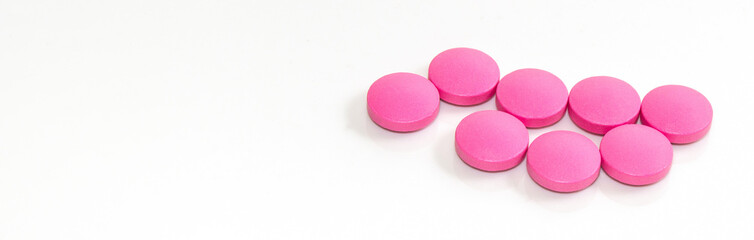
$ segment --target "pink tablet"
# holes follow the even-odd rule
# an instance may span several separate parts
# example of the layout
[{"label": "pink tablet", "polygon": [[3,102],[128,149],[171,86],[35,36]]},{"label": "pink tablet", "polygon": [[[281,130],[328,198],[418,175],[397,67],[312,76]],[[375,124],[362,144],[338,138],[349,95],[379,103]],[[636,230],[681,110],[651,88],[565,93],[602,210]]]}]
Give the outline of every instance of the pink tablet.
[{"label": "pink tablet", "polygon": [[586,78],[576,84],[570,92],[568,105],[569,111],[569,116],[576,125],[589,132],[602,135],[615,127],[625,124],[636,123],[638,116],[641,104],[640,98],[636,90],[627,83],[617,78],[603,76]]},{"label": "pink tablet", "polygon": [[547,189],[558,192],[573,192],[581,190],[587,187],[593,183],[599,175],[600,163],[600,155],[597,146],[589,139],[581,134],[569,131],[552,131],[539,136],[532,142],[527,154],[527,170],[531,178],[541,186]]},{"label": "pink tablet", "polygon": [[441,99],[449,103],[457,105],[473,105],[482,103],[490,99],[494,94],[494,90],[500,78],[500,73],[497,63],[488,55],[478,50],[469,48],[454,48],[445,51],[437,55],[431,62],[429,68],[429,79],[432,81],[439,91]]},{"label": "pink tablet", "polygon": [[422,76],[410,73],[394,73],[382,77],[375,81],[368,90],[367,97],[367,107],[370,118],[377,124],[386,129],[399,132],[406,132],[415,131],[423,128],[430,124],[437,116],[439,109],[439,95],[437,90],[432,83]]},{"label": "pink tablet", "polygon": [[647,94],[642,103],[641,115],[643,124],[653,127],[665,135],[671,143],[682,144],[694,142],[705,136],[709,130],[711,125],[713,113],[711,105],[705,96],[693,89],[684,86],[676,85],[666,85],[654,89]]},{"label": "pink tablet", "polygon": [[556,76],[546,71],[537,69],[519,69],[504,76],[498,84],[496,94],[496,103],[499,110],[507,112],[521,120],[526,127],[531,128],[539,128],[551,125],[559,121],[563,116],[565,112],[568,99],[568,91],[564,83]]},{"label": "pink tablet", "polygon": [[614,179],[620,182],[631,185],[645,185],[657,182],[666,176],[670,169],[673,156],[673,150],[671,144],[663,134],[656,130],[650,127],[636,124],[627,124],[615,128],[606,133],[600,143],[600,151],[602,159],[602,169],[610,176]]},{"label": "pink tablet", "polygon": [[507,113],[495,110],[486,110],[473,113],[463,119],[456,128],[455,137],[455,146],[458,156],[466,163],[472,167],[485,171],[503,171],[514,167],[521,162],[526,152],[528,144],[528,133],[525,127],[519,120]]}]

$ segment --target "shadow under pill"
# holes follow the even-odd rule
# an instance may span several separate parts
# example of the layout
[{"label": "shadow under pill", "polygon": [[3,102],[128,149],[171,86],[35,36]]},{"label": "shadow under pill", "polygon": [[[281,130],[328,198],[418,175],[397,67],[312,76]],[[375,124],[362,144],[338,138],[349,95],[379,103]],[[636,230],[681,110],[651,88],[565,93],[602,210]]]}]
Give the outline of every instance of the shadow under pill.
[{"label": "shadow under pill", "polygon": [[601,172],[601,178],[595,183],[601,192],[610,199],[620,204],[632,206],[640,206],[650,204],[662,198],[667,191],[667,187],[672,177],[672,167],[670,173],[664,178],[658,182],[653,184],[642,186],[634,186],[623,184],[612,178],[603,172]]},{"label": "shadow under pill", "polygon": [[712,134],[712,129],[708,134],[701,139],[695,142],[686,144],[672,144],[673,152],[673,164],[683,164],[697,161],[700,158],[705,155],[708,148],[710,136],[708,136]]},{"label": "shadow under pill", "polygon": [[[522,162],[521,170],[526,176],[525,180],[519,185],[520,189],[526,194],[527,199],[536,203],[546,209],[557,212],[569,212],[585,208],[595,198],[597,190],[593,184],[585,189],[577,192],[567,193],[562,193],[551,191],[540,186],[529,177],[527,172],[525,162]],[[596,181],[603,177],[601,174]]]},{"label": "shadow under pill", "polygon": [[435,149],[436,156],[435,157],[440,168],[453,177],[461,181],[468,186],[474,189],[484,191],[500,191],[512,188],[519,183],[521,179],[521,175],[517,170],[520,166],[514,168],[506,171],[498,172],[487,172],[476,169],[464,163],[458,156],[455,151],[454,132],[445,133],[437,142]]},{"label": "shadow under pill", "polygon": [[372,121],[367,112],[366,91],[352,97],[347,108],[345,115],[347,119],[348,130],[354,132],[360,137],[369,139],[372,142],[390,151],[409,152],[422,148],[431,146],[437,133],[437,127],[432,124],[423,129],[413,132],[403,133],[390,131],[381,127]]},{"label": "shadow under pill", "polygon": [[420,67],[418,67],[416,72],[413,72],[416,74],[424,77],[428,79],[429,65],[430,64],[425,64],[427,65],[423,65]]},{"label": "shadow under pill", "polygon": [[565,130],[575,132],[580,134],[590,139],[599,147],[600,142],[602,138],[602,135],[597,135],[586,131],[582,129],[573,123],[569,116],[569,112],[567,110],[565,114],[558,122],[553,125],[542,128],[528,129],[530,134],[530,143],[537,137],[545,133],[553,131],[561,130]]}]

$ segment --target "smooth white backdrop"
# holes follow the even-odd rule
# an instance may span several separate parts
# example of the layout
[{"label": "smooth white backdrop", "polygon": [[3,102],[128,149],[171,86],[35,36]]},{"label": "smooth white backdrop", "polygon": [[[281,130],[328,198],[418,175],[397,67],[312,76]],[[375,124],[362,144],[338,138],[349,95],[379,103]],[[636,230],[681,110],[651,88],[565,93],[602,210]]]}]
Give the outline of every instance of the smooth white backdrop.
[{"label": "smooth white backdrop", "polygon": [[[626,239],[754,239],[754,160],[752,154],[754,35],[754,1],[350,1],[154,1],[20,1],[0,0],[0,239],[470,239],[480,237],[507,239],[535,238]],[[371,123],[365,110],[366,92],[371,83],[382,75],[403,70],[425,76],[431,57],[445,49],[464,46],[480,49],[495,58],[504,74],[522,67],[544,68],[560,77],[570,89],[580,79],[597,75],[615,76],[632,84],[642,96],[659,85],[680,84],[700,90],[715,108],[710,134],[695,144],[674,146],[674,162],[669,175],[658,184],[635,188],[617,183],[602,173],[593,186],[574,194],[558,194],[541,189],[527,176],[524,164],[502,173],[485,173],[469,168],[458,159],[453,148],[453,129],[463,117],[475,111],[494,108],[494,101],[471,107],[457,107],[442,102],[439,117],[428,128],[408,135],[388,132]],[[582,132],[566,117],[553,127],[531,130],[531,140],[548,130],[565,129],[581,132],[598,143],[601,137]]]}]

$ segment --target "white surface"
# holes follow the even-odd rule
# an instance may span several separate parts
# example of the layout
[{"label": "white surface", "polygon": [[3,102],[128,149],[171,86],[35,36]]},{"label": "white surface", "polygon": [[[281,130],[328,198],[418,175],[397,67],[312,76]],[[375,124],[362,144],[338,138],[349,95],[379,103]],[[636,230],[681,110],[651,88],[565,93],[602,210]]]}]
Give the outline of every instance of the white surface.
[{"label": "white surface", "polygon": [[[0,1],[0,239],[467,239],[475,237],[558,239],[569,235],[589,239],[754,239],[754,161],[751,156],[754,48],[754,1],[493,1],[462,4],[439,2],[374,1],[293,2],[259,1]],[[364,95],[373,80],[391,72],[406,71],[424,75],[434,54],[459,45],[484,50],[499,62],[503,74],[525,66],[549,70],[563,79],[569,89],[579,80],[594,75],[612,75],[631,83],[642,96],[657,85],[682,84],[698,89],[712,102],[715,114],[712,129],[705,139],[691,145],[675,146],[674,164],[667,178],[655,185],[640,188],[620,185],[603,173],[592,187],[574,194],[555,194],[539,187],[527,176],[524,165],[503,173],[484,173],[469,168],[458,159],[453,150],[453,130],[463,117],[475,111],[494,108],[493,100],[475,107],[457,107],[442,103],[439,118],[424,131],[400,135],[380,129],[367,118]],[[555,129],[579,130],[566,118],[553,127],[531,131],[531,138]],[[597,143],[601,137],[587,135]]]}]

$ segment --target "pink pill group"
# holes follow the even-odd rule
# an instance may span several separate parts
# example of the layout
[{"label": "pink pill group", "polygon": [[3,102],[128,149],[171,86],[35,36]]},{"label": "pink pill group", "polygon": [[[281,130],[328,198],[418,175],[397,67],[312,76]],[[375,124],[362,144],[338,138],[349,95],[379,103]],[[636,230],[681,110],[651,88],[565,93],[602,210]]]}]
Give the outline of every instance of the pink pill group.
[{"label": "pink pill group", "polygon": [[[478,50],[469,48],[454,48],[439,53],[429,64],[428,78],[410,73],[393,73],[380,78],[372,84],[367,94],[367,113],[376,124],[391,131],[402,132],[416,131],[426,127],[438,116],[440,100],[455,105],[464,106],[480,104],[495,96],[496,110],[485,110],[472,113],[458,123],[455,133],[455,149],[458,156],[464,163],[479,170],[491,172],[503,171],[516,167],[525,159],[527,171],[533,181],[544,188],[557,192],[575,192],[588,188],[598,177],[601,169],[613,179],[627,185],[640,186],[656,183],[668,175],[673,159],[673,144],[686,144],[701,140],[709,131],[712,120],[712,106],[705,96],[693,89],[678,85],[666,85],[651,90],[642,100],[636,90],[624,80],[606,76],[591,77],[581,80],[569,91],[561,79],[548,71],[531,68],[515,70],[501,78],[497,63],[488,55]],[[567,112],[574,124],[587,132],[603,136],[598,145],[580,133],[569,131],[553,131],[542,134],[529,144],[529,128],[541,128],[556,124]],[[642,124],[635,124],[640,117]]]}]

